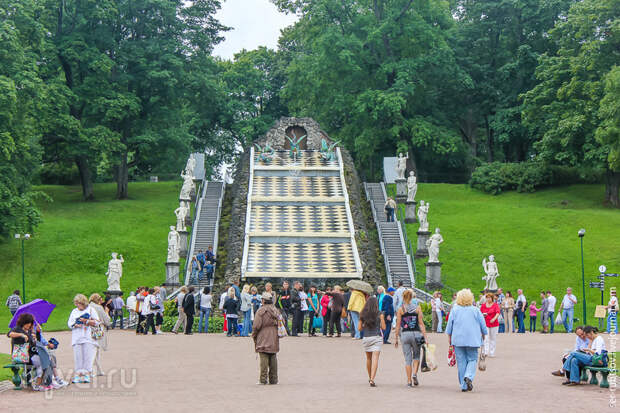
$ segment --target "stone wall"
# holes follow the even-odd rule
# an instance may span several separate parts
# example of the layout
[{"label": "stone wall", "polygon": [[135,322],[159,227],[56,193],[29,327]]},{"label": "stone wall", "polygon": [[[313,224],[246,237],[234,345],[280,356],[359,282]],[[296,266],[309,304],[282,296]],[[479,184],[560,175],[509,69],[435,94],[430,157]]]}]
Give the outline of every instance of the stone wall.
[{"label": "stone wall", "polygon": [[319,150],[321,146],[321,141],[323,138],[328,139],[327,134],[321,130],[319,124],[314,120],[310,118],[304,118],[284,117],[275,122],[271,129],[267,132],[265,136],[256,141],[261,145],[267,143],[276,150],[285,148],[286,139],[285,134],[286,130],[290,127],[297,126],[304,128],[307,133],[306,142],[308,150]]}]

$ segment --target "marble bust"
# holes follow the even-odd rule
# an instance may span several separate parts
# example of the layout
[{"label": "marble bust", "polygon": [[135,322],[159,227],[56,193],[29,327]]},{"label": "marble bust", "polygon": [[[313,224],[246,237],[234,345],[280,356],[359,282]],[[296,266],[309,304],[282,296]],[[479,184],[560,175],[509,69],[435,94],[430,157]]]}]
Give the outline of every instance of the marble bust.
[{"label": "marble bust", "polygon": [[425,201],[421,199],[417,214],[419,222],[419,231],[423,231],[425,232],[429,230],[428,214],[430,206],[430,203],[425,203]]},{"label": "marble bust", "polygon": [[399,153],[396,165],[397,179],[407,179],[405,178],[406,168],[406,164],[408,157],[408,153],[406,157],[405,155],[404,157],[402,153]]},{"label": "marble bust", "polygon": [[175,263],[179,262],[180,238],[180,237],[174,226],[170,226],[170,231],[168,235],[168,245],[167,262]]},{"label": "marble bust", "polygon": [[428,239],[426,243],[428,250],[429,257],[428,262],[439,262],[438,257],[440,244],[444,241],[442,236],[440,233],[440,228],[436,228],[434,234]]},{"label": "marble bust", "polygon": [[108,271],[106,272],[108,287],[108,291],[121,291],[120,286],[120,280],[122,276],[122,264],[125,262],[121,254],[119,259],[118,255],[115,251],[111,253],[112,258],[108,263]]},{"label": "marble bust", "polygon": [[185,220],[188,213],[189,212],[185,201],[181,201],[179,206],[174,212],[177,218],[176,231],[186,231],[186,229]]},{"label": "marble bust", "polygon": [[485,290],[489,290],[493,291],[498,289],[496,279],[499,275],[498,268],[494,255],[491,255],[488,257],[489,261],[487,261],[484,257],[482,262],[483,268],[486,274],[482,279],[482,280],[486,281]]},{"label": "marble bust", "polygon": [[414,202],[415,200],[415,196],[417,192],[417,180],[414,171],[411,171],[409,176],[407,180],[407,187],[408,191],[407,202]]}]

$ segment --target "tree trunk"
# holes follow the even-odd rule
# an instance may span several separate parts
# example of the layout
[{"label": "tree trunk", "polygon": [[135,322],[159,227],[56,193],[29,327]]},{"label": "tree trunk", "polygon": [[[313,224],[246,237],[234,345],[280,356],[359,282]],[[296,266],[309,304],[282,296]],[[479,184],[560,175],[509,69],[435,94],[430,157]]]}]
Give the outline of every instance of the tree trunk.
[{"label": "tree trunk", "polygon": [[[416,176],[419,181],[419,177],[417,167],[413,150],[409,150],[408,152],[407,169],[407,170],[412,171],[414,171]],[[405,177],[408,178],[407,174]]]},{"label": "tree trunk", "polygon": [[87,158],[84,156],[79,156],[75,158],[75,162],[79,172],[83,195],[83,201],[90,201],[94,200],[93,188],[92,177]]},{"label": "tree trunk", "polygon": [[607,171],[606,176],[605,201],[609,202],[613,207],[620,208],[619,190],[620,182],[620,172]]},{"label": "tree trunk", "polygon": [[487,161],[490,163],[494,162],[494,135],[493,137],[494,132],[489,123],[488,116],[485,116],[485,125],[487,140]]},{"label": "tree trunk", "polygon": [[117,187],[116,198],[120,200],[121,199],[128,199],[128,161],[127,163],[128,156],[127,151],[123,151],[120,156],[120,162],[117,168],[116,181],[117,179]]}]

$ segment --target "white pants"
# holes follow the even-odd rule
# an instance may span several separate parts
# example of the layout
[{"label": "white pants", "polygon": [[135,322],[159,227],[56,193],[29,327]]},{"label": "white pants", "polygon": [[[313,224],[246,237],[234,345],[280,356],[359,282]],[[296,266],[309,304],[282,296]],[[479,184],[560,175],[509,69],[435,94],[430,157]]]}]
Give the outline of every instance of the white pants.
[{"label": "white pants", "polygon": [[75,374],[91,374],[92,372],[93,363],[96,352],[96,346],[91,343],[84,343],[80,344],[73,345],[75,372]]},{"label": "white pants", "polygon": [[102,375],[104,374],[103,370],[101,366],[101,354],[103,350],[100,346],[96,346],[94,361],[94,366],[96,369],[97,374]]},{"label": "white pants", "polygon": [[494,356],[496,348],[496,340],[499,327],[488,327],[489,334],[486,335],[484,341],[484,351],[485,355],[489,356]]}]

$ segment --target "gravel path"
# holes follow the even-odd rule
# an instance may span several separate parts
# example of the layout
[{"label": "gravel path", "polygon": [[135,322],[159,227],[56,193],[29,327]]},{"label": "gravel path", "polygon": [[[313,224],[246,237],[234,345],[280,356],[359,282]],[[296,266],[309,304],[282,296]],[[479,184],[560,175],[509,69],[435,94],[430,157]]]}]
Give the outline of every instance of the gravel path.
[{"label": "gravel path", "polygon": [[[458,387],[456,367],[448,367],[445,359],[447,352],[447,336],[435,334],[430,335],[431,342],[437,344],[440,366],[435,372],[419,373],[420,387],[406,388],[401,350],[390,346],[383,346],[375,389],[368,386],[361,343],[344,336],[338,339],[300,337],[282,339],[279,357],[279,386],[257,386],[258,363],[250,338],[227,338],[222,335],[181,335],[165,334],[158,336],[136,337],[134,333],[115,330],[110,332],[110,350],[104,353],[103,365],[109,374],[92,384],[71,385],[66,389],[46,395],[29,391],[5,391],[0,394],[0,412],[23,412],[26,406],[44,408],[46,412],[69,411],[76,408],[89,412],[97,407],[112,411],[124,408],[131,412],[177,412],[190,408],[196,411],[222,411],[233,408],[235,412],[288,412],[352,412],[381,411],[400,412],[405,410],[477,412],[489,410],[511,412],[587,412],[618,411],[609,407],[610,391],[591,385],[569,388],[561,385],[562,379],[551,376],[549,372],[558,368],[562,352],[574,343],[574,335],[554,334],[498,335],[498,357],[488,360],[487,372],[478,372],[472,393],[462,393]],[[68,331],[52,334],[62,343],[57,356],[67,378],[74,364]],[[0,342],[2,348],[9,348],[8,339],[4,335]]]}]

